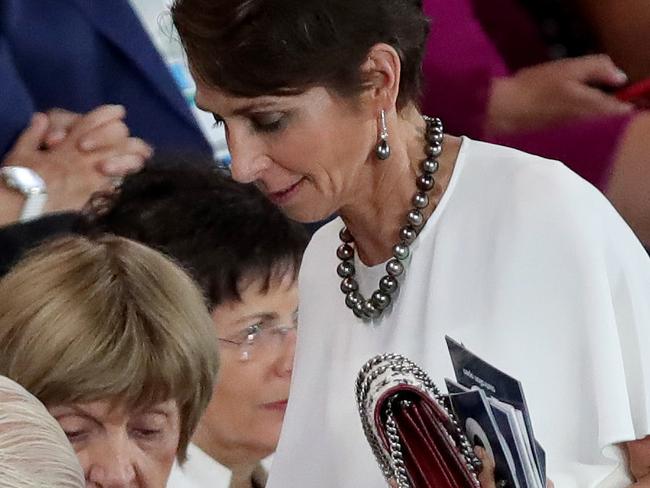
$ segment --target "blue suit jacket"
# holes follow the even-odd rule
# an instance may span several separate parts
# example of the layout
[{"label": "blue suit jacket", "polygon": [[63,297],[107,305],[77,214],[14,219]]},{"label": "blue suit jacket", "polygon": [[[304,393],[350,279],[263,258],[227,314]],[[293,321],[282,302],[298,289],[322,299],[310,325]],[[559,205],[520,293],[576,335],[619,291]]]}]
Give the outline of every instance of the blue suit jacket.
[{"label": "blue suit jacket", "polygon": [[133,135],[142,138],[159,150],[187,151],[211,154],[210,146],[203,136],[166,66],[147,35],[127,0],[0,0],[0,155],[5,153],[35,111],[43,111],[56,107],[83,113],[103,104],[112,103],[125,105],[127,111],[127,123]]}]

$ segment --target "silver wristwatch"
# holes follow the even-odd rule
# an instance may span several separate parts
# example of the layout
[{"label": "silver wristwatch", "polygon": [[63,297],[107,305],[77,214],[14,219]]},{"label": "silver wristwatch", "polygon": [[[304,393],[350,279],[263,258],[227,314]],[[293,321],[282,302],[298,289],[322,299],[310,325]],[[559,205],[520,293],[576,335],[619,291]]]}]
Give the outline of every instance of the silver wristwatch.
[{"label": "silver wristwatch", "polygon": [[40,216],[43,212],[47,199],[47,192],[44,180],[33,170],[29,168],[20,166],[0,166],[0,179],[4,182],[6,186],[19,192],[26,198],[19,219],[22,222],[33,219]]}]

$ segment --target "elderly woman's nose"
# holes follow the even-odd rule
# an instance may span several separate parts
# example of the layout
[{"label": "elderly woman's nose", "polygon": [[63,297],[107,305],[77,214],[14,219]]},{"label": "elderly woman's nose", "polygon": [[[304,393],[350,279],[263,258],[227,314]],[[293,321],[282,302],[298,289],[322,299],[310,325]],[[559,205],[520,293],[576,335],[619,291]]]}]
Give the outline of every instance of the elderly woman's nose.
[{"label": "elderly woman's nose", "polygon": [[101,488],[129,488],[135,486],[136,478],[136,452],[128,439],[121,436],[116,436],[98,445],[92,452],[90,458],[91,466],[88,476],[88,481]]},{"label": "elderly woman's nose", "polygon": [[296,330],[289,332],[287,336],[284,339],[281,350],[276,363],[276,373],[280,376],[291,376],[293,368],[295,354],[296,340]]},{"label": "elderly woman's nose", "polygon": [[231,166],[230,166],[232,177],[237,181],[243,183],[251,183],[257,180],[270,161],[263,149],[263,145],[254,138],[248,135],[241,130],[231,129],[228,134],[228,146],[231,158]]}]

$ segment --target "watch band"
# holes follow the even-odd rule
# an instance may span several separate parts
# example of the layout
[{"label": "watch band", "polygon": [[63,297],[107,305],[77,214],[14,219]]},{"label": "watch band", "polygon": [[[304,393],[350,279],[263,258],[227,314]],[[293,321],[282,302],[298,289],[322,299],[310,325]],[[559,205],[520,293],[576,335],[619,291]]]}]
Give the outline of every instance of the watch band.
[{"label": "watch band", "polygon": [[19,218],[20,222],[24,222],[38,217],[42,215],[48,197],[47,193],[31,193],[26,196],[26,199]]},{"label": "watch band", "polygon": [[25,200],[18,220],[22,222],[33,219],[40,216],[43,212],[48,197],[46,185],[44,181],[38,173],[29,167],[10,165],[0,166],[0,181],[4,183],[7,187],[15,190],[21,194]]}]

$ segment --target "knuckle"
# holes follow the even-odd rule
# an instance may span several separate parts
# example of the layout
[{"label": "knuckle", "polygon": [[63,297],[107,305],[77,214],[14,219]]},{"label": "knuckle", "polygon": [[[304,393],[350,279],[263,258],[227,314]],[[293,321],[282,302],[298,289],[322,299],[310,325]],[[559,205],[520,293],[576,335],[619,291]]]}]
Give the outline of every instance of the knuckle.
[{"label": "knuckle", "polygon": [[47,116],[51,118],[53,117],[57,117],[69,115],[72,113],[68,111],[60,108],[53,108],[51,109],[50,109],[45,112]]},{"label": "knuckle", "polygon": [[129,137],[130,133],[129,129],[123,122],[119,121],[114,121],[116,122],[111,123],[110,130],[115,138],[120,139],[125,139]]},{"label": "knuckle", "polygon": [[137,138],[129,138],[129,140],[128,147],[135,152],[149,152],[150,150],[150,146],[141,139]]},{"label": "knuckle", "polygon": [[599,53],[600,54],[595,54],[591,56],[591,63],[595,66],[603,66],[612,65],[613,63],[610,57],[609,56],[605,54]]}]

